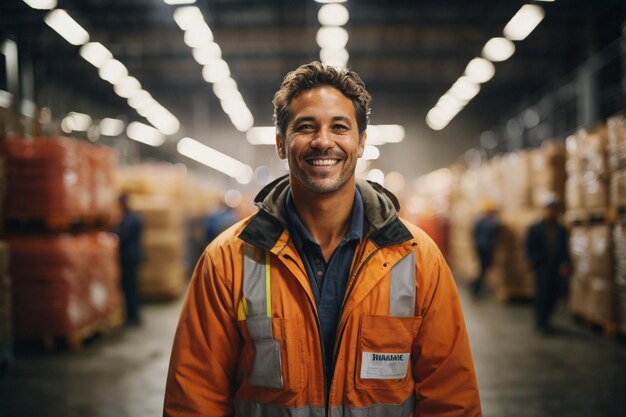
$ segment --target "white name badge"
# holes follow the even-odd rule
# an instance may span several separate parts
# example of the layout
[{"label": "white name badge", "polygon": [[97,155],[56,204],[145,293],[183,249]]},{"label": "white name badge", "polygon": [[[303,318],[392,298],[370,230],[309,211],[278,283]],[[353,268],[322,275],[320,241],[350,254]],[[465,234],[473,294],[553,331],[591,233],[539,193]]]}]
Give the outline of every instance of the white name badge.
[{"label": "white name badge", "polygon": [[403,379],[406,375],[410,357],[410,353],[388,353],[366,352],[362,352],[362,357],[360,379]]}]

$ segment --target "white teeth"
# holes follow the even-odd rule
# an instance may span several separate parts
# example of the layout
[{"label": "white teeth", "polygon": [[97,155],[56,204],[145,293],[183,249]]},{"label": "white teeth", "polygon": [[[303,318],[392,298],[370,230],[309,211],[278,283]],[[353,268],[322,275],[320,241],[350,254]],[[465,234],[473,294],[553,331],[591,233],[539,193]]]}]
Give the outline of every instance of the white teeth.
[{"label": "white teeth", "polygon": [[310,163],[315,166],[327,166],[336,164],[338,161],[334,159],[326,159],[322,160],[317,159],[310,161]]}]

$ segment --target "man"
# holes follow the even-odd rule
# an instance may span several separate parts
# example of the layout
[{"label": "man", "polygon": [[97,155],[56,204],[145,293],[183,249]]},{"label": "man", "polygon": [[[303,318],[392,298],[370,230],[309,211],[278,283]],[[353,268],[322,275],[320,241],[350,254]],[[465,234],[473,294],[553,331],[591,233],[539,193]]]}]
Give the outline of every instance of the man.
[{"label": "man", "polygon": [[482,204],[482,214],[476,222],[473,229],[473,236],[476,252],[478,256],[480,265],[479,275],[472,283],[472,294],[476,300],[481,295],[484,283],[486,273],[492,263],[494,252],[498,237],[498,233],[500,226],[497,216],[497,210],[493,203],[486,199]]},{"label": "man", "polygon": [[550,195],[545,198],[543,205],[543,216],[540,221],[530,226],[527,232],[525,247],[526,255],[533,269],[535,280],[535,288],[534,309],[536,330],[543,334],[551,333],[550,320],[562,289],[564,287],[571,268],[571,260],[569,252],[568,235],[566,228],[558,221],[559,200],[554,195]]},{"label": "man", "polygon": [[140,299],[138,289],[138,269],[142,260],[141,241],[141,236],[143,227],[142,222],[140,217],[130,209],[127,194],[121,194],[118,199],[119,206],[122,214],[120,222],[114,232],[119,236],[119,253],[121,272],[121,278],[122,288],[125,300],[127,318],[127,322],[132,325],[136,325],[140,324]]},{"label": "man", "polygon": [[288,74],[274,98],[277,154],[288,161],[290,174],[266,186],[255,199],[260,211],[221,234],[207,247],[194,272],[175,337],[166,389],[164,414],[169,417],[208,416],[264,417],[269,416],[448,416],[481,416],[480,404],[466,330],[455,287],[449,269],[434,243],[420,229],[399,219],[397,199],[378,185],[355,180],[355,166],[365,146],[370,97],[357,73],[312,62]]}]

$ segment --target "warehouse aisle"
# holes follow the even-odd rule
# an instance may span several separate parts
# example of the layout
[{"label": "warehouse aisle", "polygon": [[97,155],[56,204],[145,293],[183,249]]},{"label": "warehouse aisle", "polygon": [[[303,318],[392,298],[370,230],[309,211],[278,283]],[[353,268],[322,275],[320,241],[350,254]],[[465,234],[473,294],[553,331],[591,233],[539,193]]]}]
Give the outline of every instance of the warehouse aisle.
[{"label": "warehouse aisle", "polygon": [[[621,417],[626,415],[626,400],[624,396],[626,368],[626,345],[617,343],[572,323],[562,305],[556,319],[557,333],[549,337],[536,335],[531,327],[531,307],[527,304],[505,306],[490,298],[474,303],[463,290],[462,297],[475,358],[485,417]],[[140,328],[130,328],[109,338],[97,340],[79,354],[20,354],[0,383],[0,416],[39,417],[144,417],[161,415],[164,384],[172,338],[182,300],[169,304],[149,305],[145,307],[145,325]]]}]

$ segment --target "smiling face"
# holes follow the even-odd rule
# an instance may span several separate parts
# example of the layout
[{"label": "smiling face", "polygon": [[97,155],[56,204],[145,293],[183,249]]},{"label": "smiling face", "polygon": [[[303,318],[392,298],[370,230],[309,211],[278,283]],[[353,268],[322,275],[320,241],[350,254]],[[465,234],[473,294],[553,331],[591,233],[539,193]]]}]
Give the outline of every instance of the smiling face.
[{"label": "smiling face", "polygon": [[287,158],[290,170],[291,184],[293,189],[325,194],[341,190],[348,184],[353,184],[357,159],[362,155],[366,134],[359,140],[355,111],[352,101],[335,88],[325,85],[303,91],[290,102],[290,116],[286,128],[284,141],[277,135],[278,153],[281,159]]}]

